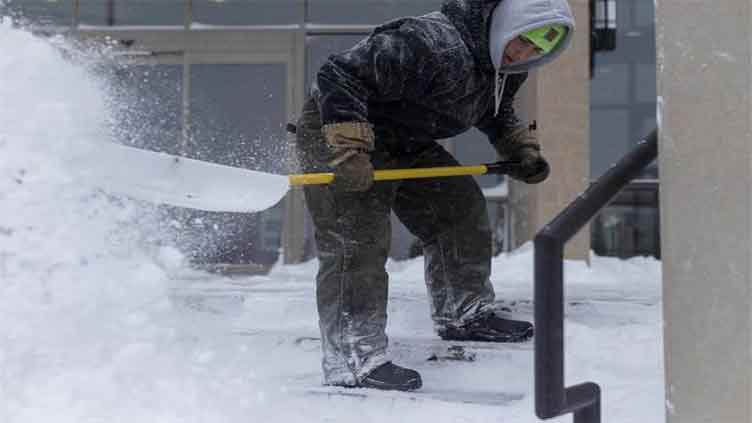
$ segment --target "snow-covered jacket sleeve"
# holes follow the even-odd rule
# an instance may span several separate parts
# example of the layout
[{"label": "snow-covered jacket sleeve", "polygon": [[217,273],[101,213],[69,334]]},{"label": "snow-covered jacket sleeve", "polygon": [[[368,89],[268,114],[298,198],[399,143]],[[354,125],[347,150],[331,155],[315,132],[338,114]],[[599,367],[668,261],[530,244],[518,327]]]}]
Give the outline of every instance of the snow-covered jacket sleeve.
[{"label": "snow-covered jacket sleeve", "polygon": [[480,122],[475,126],[480,130],[487,135],[489,141],[494,147],[498,146],[505,141],[510,130],[520,125],[521,121],[517,116],[514,107],[514,103],[515,97],[519,89],[527,78],[527,73],[511,74],[504,91],[498,114],[494,116],[494,107],[491,106]]},{"label": "snow-covered jacket sleeve", "polygon": [[357,121],[368,122],[368,99],[383,101],[418,98],[426,92],[436,66],[431,63],[435,56],[430,50],[427,40],[413,28],[395,23],[394,25],[385,25],[347,51],[331,56],[318,72],[313,93],[319,105],[323,124]]}]

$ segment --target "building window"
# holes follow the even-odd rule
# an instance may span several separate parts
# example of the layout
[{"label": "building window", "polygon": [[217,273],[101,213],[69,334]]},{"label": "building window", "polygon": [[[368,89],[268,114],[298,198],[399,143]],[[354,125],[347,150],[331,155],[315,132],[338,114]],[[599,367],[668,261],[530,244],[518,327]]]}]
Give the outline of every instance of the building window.
[{"label": "building window", "polygon": [[597,255],[625,258],[636,256],[652,256],[660,259],[660,221],[658,201],[658,185],[656,181],[632,183],[617,195],[616,199],[597,216],[592,225],[592,249]]},{"label": "building window", "polygon": [[593,51],[607,51],[616,49],[616,32],[617,24],[616,17],[617,13],[616,4],[616,0],[591,0],[590,4],[591,16],[591,26],[593,33]]},{"label": "building window", "polygon": [[362,0],[357,2],[357,6],[350,0],[308,0],[308,22],[315,24],[377,25],[389,20],[405,16],[413,16],[420,15],[440,9],[442,0],[418,0],[404,1],[382,0]]},{"label": "building window", "polygon": [[[591,179],[597,179],[656,127],[656,59],[654,5],[653,0],[591,0],[594,37],[598,36],[598,43],[593,45],[593,51],[597,50],[597,60],[594,64],[590,92]],[[620,194],[616,201],[606,208],[594,222],[592,230],[592,247],[599,254],[626,257],[633,255],[647,255],[660,256],[658,238],[658,169],[654,163],[640,176],[644,180],[654,181],[648,186],[642,183],[637,191],[633,183]],[[655,201],[631,200],[638,193],[642,196],[655,196]]]}]

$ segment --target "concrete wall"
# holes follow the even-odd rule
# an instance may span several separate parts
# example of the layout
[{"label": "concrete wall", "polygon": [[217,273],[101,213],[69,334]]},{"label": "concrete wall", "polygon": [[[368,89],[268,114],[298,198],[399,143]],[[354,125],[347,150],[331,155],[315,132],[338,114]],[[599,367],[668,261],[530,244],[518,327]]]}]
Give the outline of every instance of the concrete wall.
[{"label": "concrete wall", "polygon": [[657,34],[661,130],[660,151],[664,296],[667,421],[673,423],[752,423],[751,398],[752,394],[750,348],[752,326],[750,257],[752,250],[750,191],[752,172],[751,96],[752,0],[728,0],[713,2],[697,0],[661,0],[657,2]]},{"label": "concrete wall", "polygon": [[[533,73],[520,94],[520,117],[538,121],[538,134],[544,155],[552,166],[551,176],[543,183],[538,185],[513,184],[511,191],[513,209],[516,217],[514,235],[517,245],[531,239],[540,228],[551,220],[580,193],[585,190],[589,182],[589,160],[590,156],[589,135],[589,4],[588,0],[570,0],[569,3],[574,13],[577,27],[572,45],[559,59]],[[586,260],[590,249],[590,232],[587,226],[567,245],[566,258]]]}]

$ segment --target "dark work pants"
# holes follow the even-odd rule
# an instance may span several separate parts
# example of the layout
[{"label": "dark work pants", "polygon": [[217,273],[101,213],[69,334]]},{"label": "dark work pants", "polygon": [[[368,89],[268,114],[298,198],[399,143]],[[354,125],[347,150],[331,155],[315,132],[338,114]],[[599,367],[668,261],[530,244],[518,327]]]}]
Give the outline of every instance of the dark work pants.
[{"label": "dark work pants", "polygon": [[[479,187],[471,176],[385,182],[377,182],[367,192],[351,193],[339,191],[327,185],[305,187],[306,203],[314,223],[320,265],[317,277],[317,302],[322,339],[323,367],[326,384],[355,385],[373,369],[386,361],[387,337],[385,333],[388,290],[385,266],[390,246],[390,211],[394,211],[400,220],[424,245],[425,277],[431,302],[432,319],[437,327],[461,323],[495,298],[490,281],[491,238],[485,200]],[[459,164],[444,148],[434,141],[423,141],[419,149],[397,152],[391,147],[400,141],[377,138],[372,160],[375,169],[445,166],[453,166]],[[331,158],[321,131],[321,121],[315,102],[309,100],[298,123],[297,148],[303,172],[332,171],[325,165]]]}]

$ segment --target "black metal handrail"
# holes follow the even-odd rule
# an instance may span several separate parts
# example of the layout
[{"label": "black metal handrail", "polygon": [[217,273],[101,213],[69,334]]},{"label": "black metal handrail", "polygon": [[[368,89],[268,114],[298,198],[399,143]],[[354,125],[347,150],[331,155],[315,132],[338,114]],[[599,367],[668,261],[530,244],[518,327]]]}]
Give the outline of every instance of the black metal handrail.
[{"label": "black metal handrail", "polygon": [[657,157],[657,130],[654,131],[604,174],[548,224],[539,231],[534,240],[534,299],[536,336],[535,341],[535,406],[537,416],[542,419],[548,419],[574,412],[574,423],[601,423],[600,387],[596,383],[588,382],[566,388],[564,382],[564,304],[563,259],[564,245],[603,208],[612,200],[614,196]]}]

